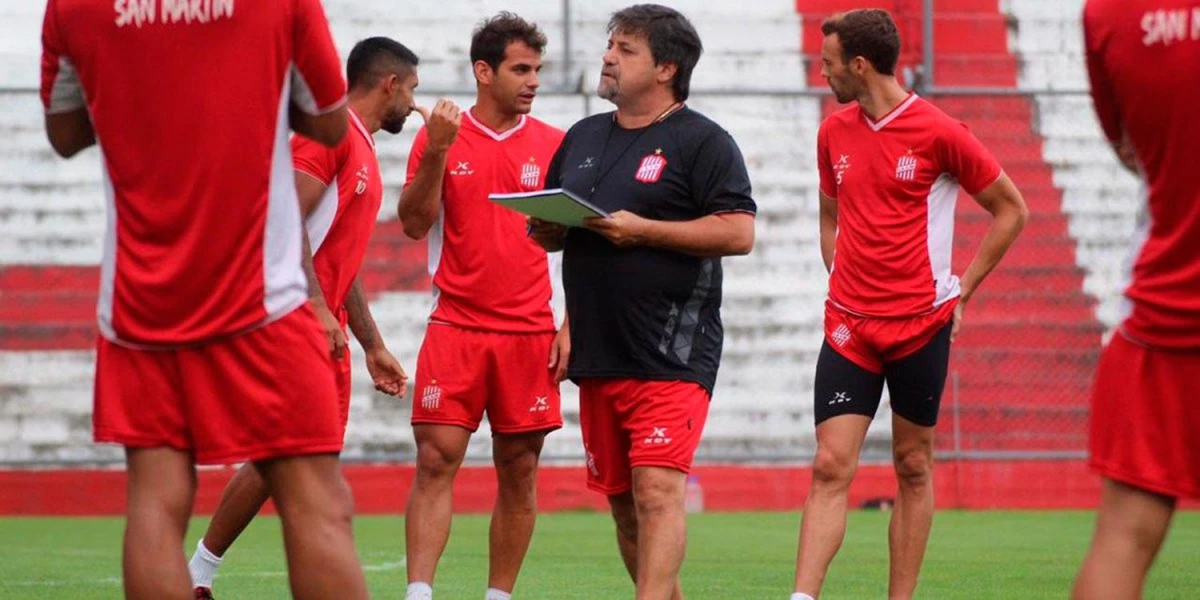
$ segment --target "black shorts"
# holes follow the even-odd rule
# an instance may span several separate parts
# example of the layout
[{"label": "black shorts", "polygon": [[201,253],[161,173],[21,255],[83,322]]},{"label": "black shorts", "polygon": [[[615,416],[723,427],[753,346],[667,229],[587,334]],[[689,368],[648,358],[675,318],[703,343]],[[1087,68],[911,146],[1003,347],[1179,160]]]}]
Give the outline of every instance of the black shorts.
[{"label": "black shorts", "polygon": [[885,381],[888,387],[893,412],[912,423],[927,427],[935,427],[948,369],[951,324],[946,324],[927,344],[908,356],[884,364],[883,373],[879,374],[868,371],[840,354],[826,341],[821,348],[816,371],[814,409],[816,425],[836,415],[855,414],[873,418],[879,406]]}]

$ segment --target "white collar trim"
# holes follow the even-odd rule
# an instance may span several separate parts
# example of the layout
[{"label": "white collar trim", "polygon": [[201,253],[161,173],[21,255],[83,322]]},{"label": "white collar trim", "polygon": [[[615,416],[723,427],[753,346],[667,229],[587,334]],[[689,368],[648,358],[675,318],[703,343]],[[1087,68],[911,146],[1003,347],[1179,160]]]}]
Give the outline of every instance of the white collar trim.
[{"label": "white collar trim", "polygon": [[872,121],[870,117],[864,112],[862,113],[864,118],[873,131],[878,132],[904,112],[918,99],[918,95],[913,91],[908,98],[877,123]]},{"label": "white collar trim", "polygon": [[526,115],[521,115],[518,124],[512,128],[502,133],[498,133],[493,130],[475,118],[471,108],[466,111],[467,118],[480,130],[496,141],[503,141],[507,139],[523,128],[527,121]]}]

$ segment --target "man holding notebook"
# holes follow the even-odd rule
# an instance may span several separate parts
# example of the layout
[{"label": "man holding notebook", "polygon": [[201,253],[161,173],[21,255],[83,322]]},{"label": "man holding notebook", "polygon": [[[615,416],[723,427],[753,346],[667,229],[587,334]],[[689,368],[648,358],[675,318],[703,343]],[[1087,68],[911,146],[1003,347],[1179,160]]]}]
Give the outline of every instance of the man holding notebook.
[{"label": "man holding notebook", "polygon": [[574,350],[567,373],[580,387],[580,416],[588,470],[588,487],[608,496],[616,524],[619,550],[641,598],[683,598],[678,576],[685,549],[684,483],[704,427],[721,353],[723,332],[720,316],[722,273],[720,257],[748,253],[753,246],[755,205],[743,159],[732,137],[717,124],[685,106],[691,74],[702,52],[699,36],[683,14],[659,5],[637,5],[618,12],[610,19],[608,50],[604,55],[598,95],[615,103],[617,111],[589,117],[572,126],[550,166],[547,187],[567,189],[610,214],[586,220],[585,227],[566,229],[534,220],[533,237],[548,249],[564,249],[563,275]]},{"label": "man holding notebook", "polygon": [[469,52],[477,82],[476,104],[466,112],[444,99],[430,111],[421,110],[427,124],[417,135],[409,158],[408,179],[397,210],[406,234],[416,240],[428,235],[434,306],[417,362],[412,418],[417,450],[417,473],[408,503],[406,520],[408,600],[430,600],[434,574],[450,533],[452,484],[471,435],[488,412],[499,489],[491,526],[488,600],[508,600],[532,535],[536,511],[535,474],[545,434],[562,426],[558,383],[564,375],[569,348],[565,322],[558,333],[551,305],[550,265],[547,253],[528,237],[524,217],[487,199],[491,193],[541,190],[551,158],[564,133],[528,116],[536,91],[546,37],[537,27],[510,13],[501,13],[476,29]]}]

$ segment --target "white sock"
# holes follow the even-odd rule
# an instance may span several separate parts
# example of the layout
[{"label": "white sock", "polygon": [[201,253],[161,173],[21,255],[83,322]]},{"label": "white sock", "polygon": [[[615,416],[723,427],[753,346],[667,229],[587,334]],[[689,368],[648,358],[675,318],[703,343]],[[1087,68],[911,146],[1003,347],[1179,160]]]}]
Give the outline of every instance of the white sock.
[{"label": "white sock", "polygon": [[433,591],[430,584],[422,582],[414,582],[408,584],[405,600],[432,600],[433,596]]},{"label": "white sock", "polygon": [[815,600],[813,597],[807,594],[796,592],[790,598],[790,600]]},{"label": "white sock", "polygon": [[511,600],[512,596],[510,592],[505,592],[495,588],[488,588],[485,595],[485,600]]},{"label": "white sock", "polygon": [[211,588],[217,571],[222,561],[222,557],[218,557],[209,551],[202,538],[197,544],[197,548],[189,564],[189,569],[194,587],[206,587]]}]

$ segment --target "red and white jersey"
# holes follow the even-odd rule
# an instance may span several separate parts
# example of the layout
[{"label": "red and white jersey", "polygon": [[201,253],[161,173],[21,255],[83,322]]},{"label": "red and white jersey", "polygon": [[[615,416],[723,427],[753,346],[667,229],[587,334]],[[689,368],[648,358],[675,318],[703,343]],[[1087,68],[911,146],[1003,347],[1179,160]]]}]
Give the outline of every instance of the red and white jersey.
[{"label": "red and white jersey", "polygon": [[1195,0],[1088,0],[1083,15],[1091,90],[1099,121],[1108,139],[1114,143],[1127,138],[1133,147],[1148,190],[1144,215],[1134,236],[1135,248],[1130,283],[1125,293],[1130,303],[1122,329],[1133,341],[1156,347],[1200,350],[1200,177],[1195,173],[1200,162],[1200,118],[1196,117],[1200,100],[1200,4]]},{"label": "red and white jersey", "polygon": [[143,345],[181,345],[245,332],[287,314],[307,301],[306,280],[301,265],[301,226],[288,139],[288,104],[313,115],[338,108],[345,100],[345,83],[320,0],[174,2],[91,0],[49,0],[44,22],[41,95],[47,114],[87,108],[101,152],[108,213],[98,308],[100,332],[110,340]]},{"label": "red and white jersey", "polygon": [[[500,134],[490,129],[466,111],[456,140],[449,150],[443,182],[442,210],[430,233],[429,264],[435,302],[430,320],[468,328],[501,332],[528,333],[554,331],[556,326],[551,305],[552,290],[548,254],[527,235],[525,216],[488,200],[488,194],[543,190],[547,169],[565,133],[532,117],[523,116],[515,127]],[[409,158],[407,180],[410,184],[417,173],[427,142],[427,131],[423,127],[415,138]]]},{"label": "red and white jersey", "polygon": [[837,199],[838,209],[834,265],[829,282],[829,301],[843,310],[864,316],[899,317],[926,314],[960,295],[959,279],[951,270],[955,207],[959,186],[974,195],[997,181],[1002,171],[1000,165],[962,123],[948,116],[930,103],[913,94],[877,123],[869,118],[857,104],[834,113],[823,122],[818,133],[818,161],[821,192]]},{"label": "red and white jersey", "polygon": [[344,304],[363,261],[382,201],[383,186],[373,137],[352,109],[350,115],[351,129],[340,144],[332,149],[298,135],[292,138],[294,169],[312,177],[326,186],[325,194],[305,222],[313,256],[314,269],[328,305],[344,321]]}]

